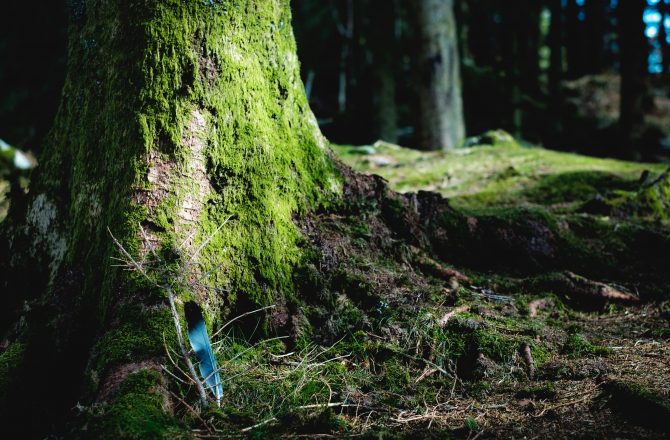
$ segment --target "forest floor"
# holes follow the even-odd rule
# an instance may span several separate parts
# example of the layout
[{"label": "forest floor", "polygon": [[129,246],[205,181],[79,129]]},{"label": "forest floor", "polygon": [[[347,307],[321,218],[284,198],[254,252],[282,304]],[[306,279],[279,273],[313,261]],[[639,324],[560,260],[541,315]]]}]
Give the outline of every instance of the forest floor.
[{"label": "forest floor", "polygon": [[[502,256],[486,256],[486,238],[474,254],[487,261],[481,266],[435,259],[400,236],[406,224],[395,193],[384,195],[385,182],[351,175],[364,194],[365,205],[358,206],[354,190],[350,196],[353,211],[321,213],[300,222],[313,257],[296,275],[298,290],[308,293],[300,307],[277,305],[271,316],[277,327],[286,329],[292,336],[257,340],[231,330],[214,344],[222,365],[226,404],[195,417],[188,407],[174,409],[199,438],[277,437],[296,438],[658,438],[667,435],[670,409],[670,306],[665,259],[633,282],[624,266],[620,274],[585,267],[578,272],[599,275],[596,282],[556,268],[520,268],[489,264]],[[468,227],[481,231],[488,220],[496,231],[513,240],[517,215],[495,223],[510,212],[567,225],[558,228],[575,230],[610,262],[609,251],[633,252],[616,231],[640,237],[640,231],[654,230],[654,241],[668,242],[670,235],[663,199],[660,211],[642,209],[638,196],[659,182],[667,166],[601,159],[520,146],[504,132],[491,132],[477,139],[474,147],[448,152],[419,152],[384,143],[367,146],[332,146],[338,157],[357,171],[382,175],[392,190],[408,193],[407,199],[423,209],[432,197],[419,191],[440,192],[459,213],[465,213]],[[531,247],[542,250],[540,228],[524,229]],[[370,203],[369,193],[377,192],[379,203]],[[491,243],[491,252],[510,250]],[[600,240],[612,240],[613,246],[600,246]],[[597,254],[588,253],[584,262],[592,261]]]},{"label": "forest floor", "polygon": [[[137,402],[120,402],[104,411],[128,415],[124,431],[129,437],[146,438],[153,428],[172,429],[176,438],[469,438],[660,438],[670,433],[670,297],[666,251],[670,240],[669,217],[670,184],[665,165],[623,162],[520,146],[504,132],[490,132],[473,141],[476,146],[449,152],[419,152],[384,143],[367,146],[332,146],[337,156],[359,172],[379,174],[384,180],[351,173],[346,205],[295,221],[305,237],[306,262],[296,272],[295,281],[300,298],[241,315],[235,324],[213,336],[213,345],[221,370],[225,395],[221,408],[198,409],[195,391],[182,376],[175,348],[165,347],[172,363],[161,366],[175,378],[164,386],[177,421],[137,416]],[[415,209],[447,213],[446,240],[431,250],[412,238],[414,232],[405,207],[414,204]],[[108,427],[95,425],[95,415],[105,408],[94,405],[81,410],[90,434]],[[270,319],[278,335],[271,338],[262,328],[263,314]],[[561,257],[565,250],[577,251],[574,262]],[[439,192],[447,201],[421,191]],[[471,257],[458,258],[472,247]]]},{"label": "forest floor", "polygon": [[[457,282],[445,291],[447,298],[434,295],[416,299],[414,328],[397,330],[401,337],[377,336],[406,357],[400,368],[405,377],[382,379],[385,390],[371,391],[376,397],[358,398],[355,414],[343,407],[339,412],[357,432],[386,430],[388,436],[452,436],[470,438],[657,438],[668,433],[667,418],[670,414],[670,304],[667,293],[649,303],[637,305],[602,304],[596,308],[584,307],[550,291],[516,292],[506,284],[507,275],[467,272],[468,282]],[[613,192],[634,190],[645,178],[661,174],[668,166],[600,159],[533,148],[520,147],[502,131],[486,134],[492,144],[448,152],[420,152],[380,142],[372,146],[333,146],[338,156],[356,170],[381,175],[393,189],[403,192],[436,191],[448,198],[452,206],[465,211],[496,207],[539,206],[558,215],[571,213],[588,202]],[[386,357],[379,368],[381,376],[400,375]],[[617,228],[617,219],[604,216],[604,221],[613,221],[612,228]],[[451,361],[438,362],[440,350]],[[504,294],[495,291],[499,281]],[[455,336],[465,333],[465,343]]]}]

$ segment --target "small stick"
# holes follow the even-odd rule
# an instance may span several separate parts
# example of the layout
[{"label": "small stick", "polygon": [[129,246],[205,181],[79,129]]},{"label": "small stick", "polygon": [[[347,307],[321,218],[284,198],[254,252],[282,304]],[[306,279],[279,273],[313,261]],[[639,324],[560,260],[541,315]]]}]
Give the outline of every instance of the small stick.
[{"label": "small stick", "polygon": [[457,307],[448,312],[440,319],[439,324],[442,328],[443,327],[447,324],[449,320],[455,316],[458,313],[466,312],[469,308],[469,306],[467,305],[463,305],[458,307]]},{"label": "small stick", "polygon": [[527,373],[530,380],[534,380],[535,370],[534,360],[533,358],[531,348],[529,344],[524,342],[521,346],[520,351],[527,368]]},{"label": "small stick", "polygon": [[184,344],[183,335],[178,313],[177,312],[174,300],[174,296],[170,286],[165,286],[168,296],[171,310],[175,326],[179,344],[182,354],[198,390],[203,406],[207,408],[208,404],[207,396],[202,382],[199,380]]},{"label": "small stick", "polygon": [[197,412],[197,411],[176,394],[169,390],[167,390],[170,394],[184,405],[188,410],[194,414],[205,427],[209,433],[209,434],[213,434],[212,430]]},{"label": "small stick", "polygon": [[218,330],[214,333],[210,339],[214,339],[222,330],[235,321],[245,316],[262,311],[267,309],[277,307],[274,304],[272,305],[246,312],[234,318],[226,323]]},{"label": "small stick", "polygon": [[252,430],[256,428],[264,425],[268,423],[276,420],[276,418],[274,417],[272,417],[254,425],[247,427],[242,429],[241,432],[247,432]]},{"label": "small stick", "polygon": [[233,216],[234,215],[232,215],[227,218],[224,221],[199,247],[190,258],[188,262],[195,260],[199,254],[207,245],[211,240],[229,221]]}]

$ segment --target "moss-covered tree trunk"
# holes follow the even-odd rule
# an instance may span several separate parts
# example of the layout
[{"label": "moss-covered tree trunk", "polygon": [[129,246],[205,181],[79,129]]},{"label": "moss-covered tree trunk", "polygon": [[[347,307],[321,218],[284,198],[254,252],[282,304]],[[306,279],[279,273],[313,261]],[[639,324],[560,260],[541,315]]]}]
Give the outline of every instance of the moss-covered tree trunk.
[{"label": "moss-covered tree trunk", "polygon": [[450,149],[460,146],[465,137],[465,130],[461,89],[460,66],[456,25],[452,0],[422,0],[416,3],[416,28],[419,44],[416,83],[419,101],[417,116],[418,144],[421,149]]},{"label": "moss-covered tree trunk", "polygon": [[[95,426],[109,433],[167,429],[170,423],[170,399],[157,390],[163,379],[159,364],[165,352],[163,338],[174,340],[175,333],[165,290],[154,285],[171,285],[179,301],[194,299],[203,306],[209,324],[238,308],[284,300],[295,294],[290,271],[301,260],[300,235],[291,219],[336,198],[342,184],[306,100],[300,78],[288,1],[75,0],[71,1],[67,77],[59,111],[28,198],[13,204],[8,221],[3,224],[1,333],[6,348],[0,357],[0,430],[19,429],[27,437],[59,431],[74,412],[77,402],[103,404]],[[113,257],[122,256],[112,239],[112,233],[137,262],[143,262],[150,280],[114,265]]]}]

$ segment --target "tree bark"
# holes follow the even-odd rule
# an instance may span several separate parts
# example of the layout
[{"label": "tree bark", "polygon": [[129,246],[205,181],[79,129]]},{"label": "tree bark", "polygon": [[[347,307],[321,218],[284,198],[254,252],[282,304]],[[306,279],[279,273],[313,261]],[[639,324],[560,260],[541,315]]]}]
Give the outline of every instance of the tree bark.
[{"label": "tree bark", "polygon": [[393,143],[397,142],[396,79],[396,72],[399,54],[395,48],[398,43],[395,33],[396,22],[398,11],[398,5],[391,2],[381,10],[377,10],[369,13],[370,19],[369,33],[370,45],[372,53],[373,72],[372,79],[375,92],[373,96],[374,124],[374,136],[378,139]]},{"label": "tree bark", "polygon": [[588,49],[588,57],[586,69],[586,73],[593,74],[601,73],[607,68],[605,38],[607,32],[608,16],[608,12],[610,9],[610,2],[607,0],[590,0],[585,3],[585,26],[588,33],[587,45]]},{"label": "tree bark", "polygon": [[569,0],[565,8],[566,20],[566,46],[567,68],[566,75],[568,79],[576,79],[581,77],[587,73],[588,69],[588,48],[584,41],[588,38],[588,34],[583,17],[580,20],[580,14],[584,14],[584,11],[577,5],[576,0]]},{"label": "tree bark", "polygon": [[417,117],[418,139],[419,147],[423,149],[450,149],[460,146],[465,136],[465,130],[461,92],[460,68],[457,33],[452,0],[421,0],[416,6],[416,29],[419,39],[417,82],[419,105]]},{"label": "tree bark", "polygon": [[670,4],[663,0],[658,3],[658,9],[661,14],[661,21],[659,29],[659,39],[662,56],[662,68],[664,73],[670,73],[670,44],[668,30],[665,24],[665,20],[670,18]]},{"label": "tree bark", "polygon": [[646,4],[644,0],[621,1],[618,6],[619,20],[621,91],[619,124],[624,138],[629,148],[639,136],[644,122],[644,101],[647,92],[645,80],[647,73],[647,63],[648,49],[643,19],[643,14]]},{"label": "tree bark", "polygon": [[550,0],[550,8],[551,16],[550,29],[548,37],[548,44],[550,48],[550,64],[548,74],[549,83],[550,109],[552,116],[552,131],[556,137],[563,132],[562,121],[563,94],[562,83],[565,74],[564,61],[564,48],[565,36],[564,15],[561,0]]},{"label": "tree bark", "polygon": [[[237,308],[282,300],[294,294],[292,270],[301,259],[300,233],[291,219],[337,199],[342,179],[335,169],[324,140],[306,101],[299,73],[288,0],[276,2],[234,1],[125,0],[94,2],[73,1],[71,7],[67,76],[60,108],[26,201],[14,203],[2,230],[1,264],[3,303],[0,314],[0,335],[9,346],[0,363],[0,432],[19,426],[25,439],[61,431],[77,402],[108,404],[88,430],[91,436],[97,426],[108,435],[156,426],[170,429],[170,402],[161,390],[164,337],[170,345],[177,340],[164,286],[176,293],[178,310],[187,298],[202,304],[209,325]],[[147,277],[113,266],[115,256],[142,265]],[[123,409],[129,400],[142,411],[142,419]],[[120,254],[110,234],[126,249],[130,257]]]}]

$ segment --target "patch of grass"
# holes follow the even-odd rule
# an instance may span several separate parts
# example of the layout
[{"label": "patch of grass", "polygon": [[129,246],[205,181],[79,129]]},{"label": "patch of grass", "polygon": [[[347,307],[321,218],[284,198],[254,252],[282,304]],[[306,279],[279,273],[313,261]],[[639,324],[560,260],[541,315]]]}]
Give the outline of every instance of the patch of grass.
[{"label": "patch of grass", "polygon": [[[217,357],[224,390],[224,406],[220,409],[211,409],[209,413],[212,426],[222,429],[232,429],[236,430],[261,424],[250,431],[251,436],[264,435],[278,431],[305,434],[343,432],[348,429],[345,421],[334,413],[328,405],[346,399],[347,394],[370,381],[364,369],[354,367],[349,359],[353,355],[339,346],[322,347],[311,344],[297,351],[285,353],[284,338],[274,338],[253,342],[231,332],[212,345]],[[356,346],[359,352],[368,353],[364,342],[360,335],[350,341],[349,348]]]}]

